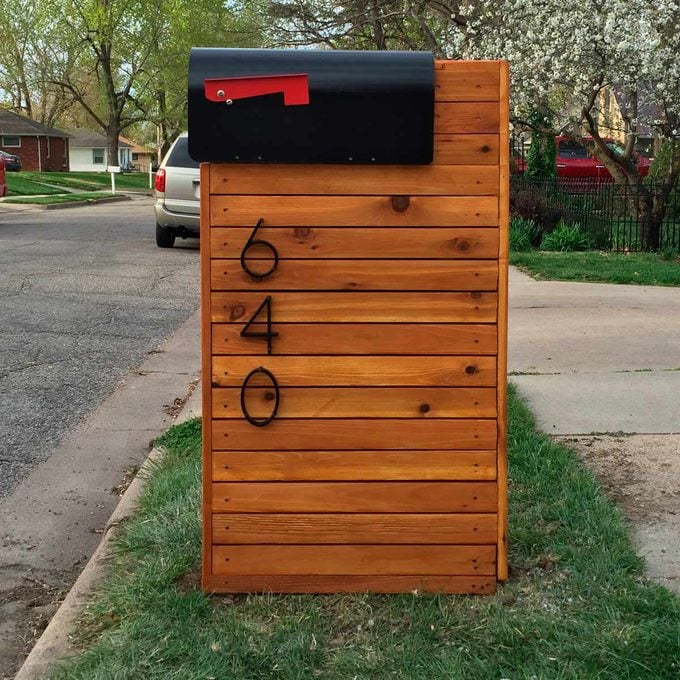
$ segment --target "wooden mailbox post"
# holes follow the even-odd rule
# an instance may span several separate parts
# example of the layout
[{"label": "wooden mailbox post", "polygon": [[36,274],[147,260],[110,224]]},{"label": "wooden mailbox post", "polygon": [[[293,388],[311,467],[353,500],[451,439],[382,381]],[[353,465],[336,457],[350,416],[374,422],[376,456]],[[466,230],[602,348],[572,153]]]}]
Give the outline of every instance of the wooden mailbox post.
[{"label": "wooden mailbox post", "polygon": [[504,62],[435,61],[434,161],[429,165],[301,165],[201,163],[201,254],[203,358],[203,588],[219,592],[273,591],[277,592],[410,591],[489,593],[507,576],[506,369],[508,205],[508,68]]}]

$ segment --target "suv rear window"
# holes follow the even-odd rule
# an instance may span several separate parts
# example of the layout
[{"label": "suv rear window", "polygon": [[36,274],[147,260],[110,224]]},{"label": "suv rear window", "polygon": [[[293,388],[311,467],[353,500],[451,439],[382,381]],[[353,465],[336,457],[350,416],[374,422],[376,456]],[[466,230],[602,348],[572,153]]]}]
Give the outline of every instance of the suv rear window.
[{"label": "suv rear window", "polygon": [[177,141],[173,148],[166,164],[168,166],[174,167],[199,168],[199,163],[191,158],[188,153],[188,137],[180,137]]}]

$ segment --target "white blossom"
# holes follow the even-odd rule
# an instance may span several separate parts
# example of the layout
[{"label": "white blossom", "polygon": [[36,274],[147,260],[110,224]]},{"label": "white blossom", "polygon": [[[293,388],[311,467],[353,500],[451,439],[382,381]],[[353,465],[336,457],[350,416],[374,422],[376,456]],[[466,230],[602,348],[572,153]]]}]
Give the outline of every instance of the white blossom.
[{"label": "white blossom", "polygon": [[570,109],[578,111],[573,117],[576,122],[581,118],[580,112],[604,86],[636,96],[641,106],[634,124],[654,125],[655,118],[663,136],[677,136],[677,123],[666,120],[667,112],[676,119],[680,112],[680,3],[663,0],[480,0],[469,13],[466,40],[462,45],[465,55],[474,58],[502,58],[510,61],[513,111],[528,111],[548,102],[558,102],[557,108],[568,118]]}]

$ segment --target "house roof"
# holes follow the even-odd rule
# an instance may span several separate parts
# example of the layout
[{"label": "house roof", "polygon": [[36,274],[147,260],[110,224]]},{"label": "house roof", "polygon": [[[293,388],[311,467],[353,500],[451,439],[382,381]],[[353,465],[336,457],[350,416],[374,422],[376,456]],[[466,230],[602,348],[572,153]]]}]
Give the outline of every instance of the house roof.
[{"label": "house roof", "polygon": [[0,108],[0,135],[28,136],[45,136],[65,138],[69,136],[66,132],[46,126],[25,116]]},{"label": "house roof", "polygon": [[[68,131],[71,138],[69,144],[71,148],[106,148],[107,144],[107,140],[104,134],[85,128],[68,129]],[[119,136],[119,147],[124,148],[130,148],[132,145],[124,141]]]},{"label": "house roof", "polygon": [[154,154],[156,153],[154,149],[137,143],[130,139],[121,135],[120,140],[121,140],[127,143],[132,147],[132,151],[136,153],[145,154]]}]

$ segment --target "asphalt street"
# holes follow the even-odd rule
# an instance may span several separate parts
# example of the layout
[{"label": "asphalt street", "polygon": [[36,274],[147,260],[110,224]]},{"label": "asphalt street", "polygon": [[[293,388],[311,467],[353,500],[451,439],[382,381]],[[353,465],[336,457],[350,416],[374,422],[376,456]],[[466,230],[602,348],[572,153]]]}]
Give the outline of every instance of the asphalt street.
[{"label": "asphalt street", "polygon": [[64,210],[10,213],[0,210],[0,425],[0,496],[6,495],[40,462],[46,459],[65,433],[101,403],[128,371],[137,365],[198,308],[198,242],[194,240],[178,241],[174,249],[160,249],[155,245],[152,199],[139,198],[134,201]]}]

